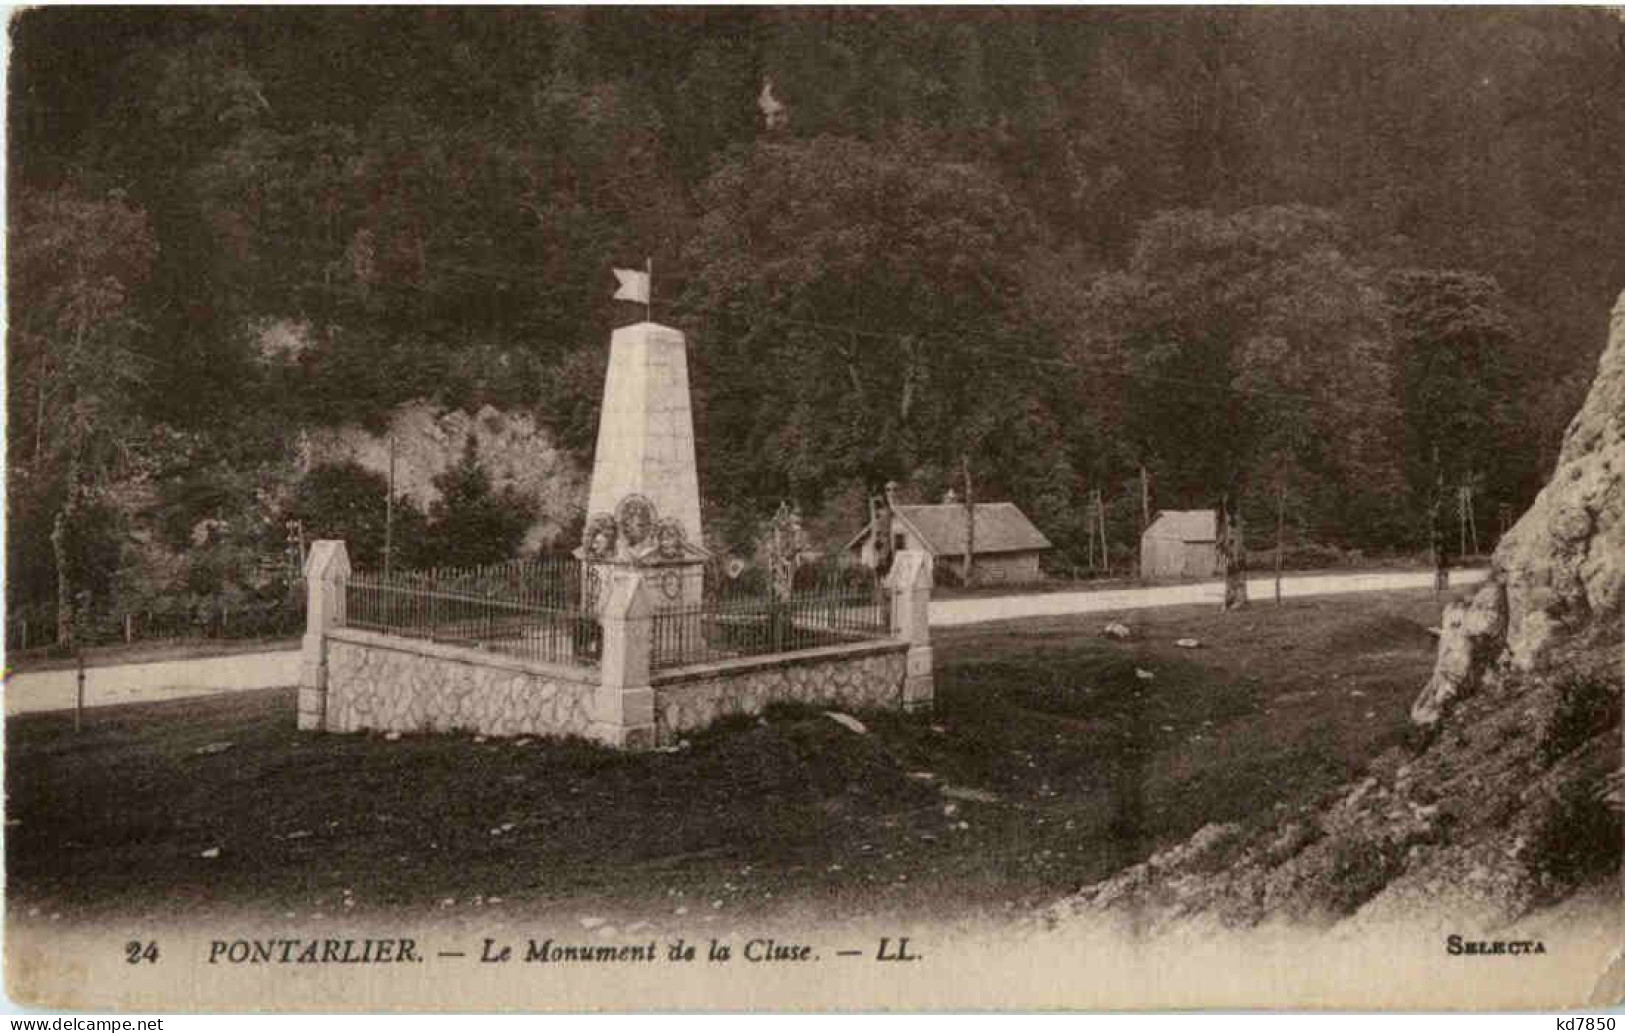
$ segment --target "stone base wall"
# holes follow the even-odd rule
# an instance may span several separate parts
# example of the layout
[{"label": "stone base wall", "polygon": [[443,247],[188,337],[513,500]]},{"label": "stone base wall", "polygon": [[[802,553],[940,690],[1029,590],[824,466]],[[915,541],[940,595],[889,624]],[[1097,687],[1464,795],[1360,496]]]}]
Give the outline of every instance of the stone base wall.
[{"label": "stone base wall", "polygon": [[[462,732],[494,736],[575,736],[628,745],[607,737],[595,720],[595,707],[603,705],[598,670],[532,662],[466,648],[343,628],[330,631],[326,641],[326,696],[320,727],[329,732],[375,731],[409,733]],[[919,701],[910,699],[909,644],[888,640],[721,662],[654,673],[644,699],[652,697],[653,733],[635,747],[666,746],[731,714],[757,714],[773,703],[790,702],[844,709],[917,709]]]},{"label": "stone base wall", "polygon": [[734,714],[757,714],[774,702],[793,702],[857,709],[904,709],[908,645],[898,640],[804,651],[658,672],[653,676],[655,733],[657,746],[673,745],[683,734],[698,730],[723,717]]},{"label": "stone base wall", "polygon": [[474,650],[348,629],[334,629],[327,634],[327,695],[323,728],[328,731],[467,732],[497,736],[589,736],[598,671],[541,664]]}]

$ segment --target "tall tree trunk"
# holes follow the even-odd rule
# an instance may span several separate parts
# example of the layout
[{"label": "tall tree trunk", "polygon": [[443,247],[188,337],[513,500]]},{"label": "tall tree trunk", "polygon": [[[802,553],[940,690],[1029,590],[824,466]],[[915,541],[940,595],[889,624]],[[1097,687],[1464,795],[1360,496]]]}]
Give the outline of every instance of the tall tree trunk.
[{"label": "tall tree trunk", "polygon": [[70,567],[67,544],[68,504],[54,516],[50,538],[55,559],[57,582],[57,605],[56,618],[58,642],[64,646],[72,646],[73,610],[73,593],[70,575]]},{"label": "tall tree trunk", "polygon": [[1245,559],[1242,520],[1238,505],[1232,513],[1231,499],[1227,495],[1222,503],[1219,516],[1222,523],[1220,534],[1220,547],[1225,576],[1223,610],[1228,611],[1245,607],[1248,602],[1245,572]]},{"label": "tall tree trunk", "polygon": [[36,400],[35,435],[33,461],[37,468],[42,455],[46,405],[46,370],[43,361],[37,388]]},{"label": "tall tree trunk", "polygon": [[1430,549],[1434,570],[1434,589],[1436,593],[1445,591],[1448,587],[1450,562],[1443,519],[1444,491],[1442,477],[1436,479],[1434,495],[1429,513],[1430,525]]},{"label": "tall tree trunk", "polygon": [[50,537],[57,574],[57,618],[58,642],[65,647],[74,645],[75,609],[75,586],[73,582],[69,538],[78,528],[81,491],[78,441],[71,440],[64,501],[54,518]]}]

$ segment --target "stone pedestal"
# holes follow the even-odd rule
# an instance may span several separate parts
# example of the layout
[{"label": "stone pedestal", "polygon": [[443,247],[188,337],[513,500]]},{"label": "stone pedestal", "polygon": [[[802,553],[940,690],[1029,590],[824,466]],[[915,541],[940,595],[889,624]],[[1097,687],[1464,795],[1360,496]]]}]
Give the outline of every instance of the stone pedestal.
[{"label": "stone pedestal", "polygon": [[642,574],[635,570],[615,570],[604,585],[606,594],[602,611],[603,649],[600,661],[600,684],[594,695],[592,723],[588,733],[594,738],[611,746],[648,749],[655,745],[654,693],[650,683],[650,671],[653,606]]},{"label": "stone pedestal", "polygon": [[327,670],[327,633],[331,628],[344,626],[344,598],[343,581],[352,573],[345,543],[339,540],[320,540],[313,543],[308,553],[304,572],[307,584],[307,625],[301,648],[301,674],[298,699],[297,726],[299,730],[322,730],[326,724]]},{"label": "stone pedestal", "polygon": [[909,643],[902,707],[909,711],[930,710],[934,700],[933,653],[929,635],[929,610],[933,576],[932,559],[926,552],[915,550],[897,552],[886,581],[892,604],[891,615],[893,636]]}]

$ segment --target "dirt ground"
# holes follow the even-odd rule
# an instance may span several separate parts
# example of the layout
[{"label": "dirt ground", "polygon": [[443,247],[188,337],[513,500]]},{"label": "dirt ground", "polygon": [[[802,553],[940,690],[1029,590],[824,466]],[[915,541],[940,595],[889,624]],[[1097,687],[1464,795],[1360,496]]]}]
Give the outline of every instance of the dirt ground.
[{"label": "dirt ground", "polygon": [[1214,821],[1270,822],[1277,807],[1325,794],[1408,733],[1407,708],[1430,670],[1441,600],[1425,590],[1300,600],[1223,616],[1210,606],[1136,612],[1123,618],[1137,636],[1125,644],[1102,638],[1103,614],[971,626],[937,634],[937,709],[930,717],[861,712],[868,734],[857,734],[812,709],[783,707],[712,728],[675,753],[620,754],[582,742],[485,741],[469,736],[320,736],[295,731],[292,689],[92,710],[77,735],[70,714],[35,714],[6,721],[6,865],[10,913],[66,922],[122,917],[248,914],[286,918],[467,914],[645,916],[879,918],[900,915],[976,921],[1044,905]]}]

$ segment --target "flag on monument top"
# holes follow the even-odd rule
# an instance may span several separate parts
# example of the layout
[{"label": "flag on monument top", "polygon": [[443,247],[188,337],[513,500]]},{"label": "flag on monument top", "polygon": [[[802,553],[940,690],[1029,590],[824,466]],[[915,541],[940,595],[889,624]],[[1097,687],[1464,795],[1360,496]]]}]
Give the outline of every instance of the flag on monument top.
[{"label": "flag on monument top", "polygon": [[647,305],[650,300],[650,275],[647,271],[616,268],[612,270],[618,282],[617,290],[613,296],[614,300],[622,300],[640,303]]}]

